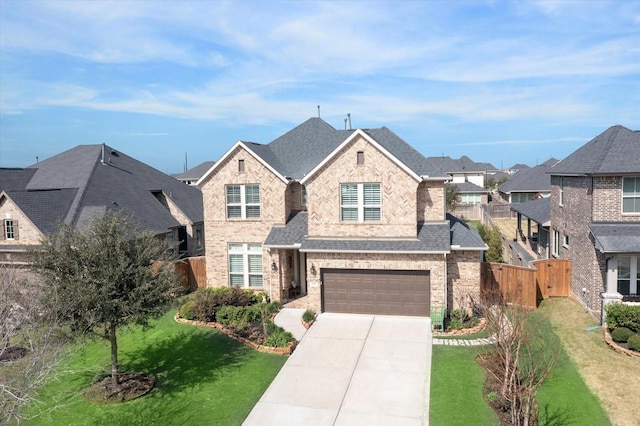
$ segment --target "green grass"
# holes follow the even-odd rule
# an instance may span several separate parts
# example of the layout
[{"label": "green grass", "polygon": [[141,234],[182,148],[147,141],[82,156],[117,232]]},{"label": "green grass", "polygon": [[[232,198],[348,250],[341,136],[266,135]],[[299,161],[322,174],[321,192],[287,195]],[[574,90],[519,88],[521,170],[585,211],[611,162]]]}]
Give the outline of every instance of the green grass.
[{"label": "green grass", "polygon": [[[568,356],[563,346],[560,360],[550,375],[541,387],[537,395],[540,424],[583,425],[587,424],[603,426],[611,424],[606,413],[602,407],[599,400],[590,390],[582,378],[576,365]],[[538,323],[546,341],[560,341],[548,320]],[[534,320],[538,316],[542,317],[542,311],[535,311],[532,316]]]},{"label": "green grass", "polygon": [[483,391],[486,375],[481,366],[476,362],[475,358],[479,351],[478,347],[448,346],[434,345],[432,355],[430,399],[430,424],[434,426],[447,425],[455,426],[459,425],[464,426],[468,425],[487,426],[499,425],[498,418],[484,400]]},{"label": "green grass", "polygon": [[214,329],[180,324],[173,321],[173,310],[154,323],[154,328],[144,331],[137,327],[121,333],[118,339],[121,371],[133,371],[149,374],[156,380],[156,386],[147,396],[123,404],[97,405],[85,401],[81,394],[95,377],[110,366],[108,343],[103,341],[90,341],[75,353],[59,368],[55,379],[43,389],[39,396],[41,404],[29,407],[32,415],[40,414],[28,422],[29,425],[146,425],[154,424],[171,425],[201,424],[214,425],[240,425],[286,361],[286,357],[261,353],[247,348]]},{"label": "green grass", "polygon": [[477,229],[481,222],[480,220],[466,220],[465,223],[469,225],[471,227]]}]

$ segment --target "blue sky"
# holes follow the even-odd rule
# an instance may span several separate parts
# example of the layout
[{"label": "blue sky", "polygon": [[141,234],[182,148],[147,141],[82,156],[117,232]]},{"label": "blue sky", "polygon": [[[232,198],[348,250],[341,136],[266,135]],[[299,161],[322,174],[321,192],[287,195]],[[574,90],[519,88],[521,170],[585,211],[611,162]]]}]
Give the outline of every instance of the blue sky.
[{"label": "blue sky", "polygon": [[322,119],[340,130],[348,112],[354,128],[388,127],[426,156],[467,156],[503,168],[516,163],[537,164],[552,156],[561,159],[615,123],[640,131],[640,1],[366,1],[289,1],[101,2],[0,0],[0,167],[24,167],[80,144],[105,143],[166,173],[183,172],[185,152],[190,168],[205,160],[216,160],[238,140],[267,143],[309,118],[317,116],[320,104]]}]

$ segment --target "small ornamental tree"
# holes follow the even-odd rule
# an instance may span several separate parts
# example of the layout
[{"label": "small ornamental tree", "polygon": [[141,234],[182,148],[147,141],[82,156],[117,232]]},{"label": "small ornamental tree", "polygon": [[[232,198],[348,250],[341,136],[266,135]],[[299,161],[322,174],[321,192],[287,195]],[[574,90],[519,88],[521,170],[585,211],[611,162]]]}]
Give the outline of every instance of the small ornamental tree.
[{"label": "small ornamental tree", "polygon": [[68,323],[75,333],[88,334],[108,340],[111,346],[111,371],[112,385],[117,388],[119,381],[117,331],[120,327],[132,324],[148,325],[148,321],[165,314],[178,290],[179,277],[172,262],[176,258],[152,233],[140,230],[132,219],[123,213],[109,213],[97,215],[78,228],[64,225],[42,242],[42,247],[34,252],[34,268],[46,281],[48,292],[48,301],[61,310],[60,314]]}]

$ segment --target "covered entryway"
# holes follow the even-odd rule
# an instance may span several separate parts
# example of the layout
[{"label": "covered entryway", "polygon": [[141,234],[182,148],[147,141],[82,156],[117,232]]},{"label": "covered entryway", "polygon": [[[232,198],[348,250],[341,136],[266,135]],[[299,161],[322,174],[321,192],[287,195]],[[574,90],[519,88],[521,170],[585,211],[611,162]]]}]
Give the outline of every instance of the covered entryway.
[{"label": "covered entryway", "polygon": [[430,276],[429,271],[421,270],[383,270],[321,269],[321,278],[323,283],[322,296],[322,308],[323,312],[388,315],[430,316]]}]

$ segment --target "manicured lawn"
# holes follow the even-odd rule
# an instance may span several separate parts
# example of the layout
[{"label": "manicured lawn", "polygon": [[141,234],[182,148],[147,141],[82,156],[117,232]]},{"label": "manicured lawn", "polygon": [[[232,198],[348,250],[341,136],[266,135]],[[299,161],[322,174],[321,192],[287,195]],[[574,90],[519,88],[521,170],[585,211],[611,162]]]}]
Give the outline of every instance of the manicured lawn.
[{"label": "manicured lawn", "polygon": [[109,367],[109,346],[104,342],[90,342],[75,353],[68,362],[60,366],[56,379],[41,392],[39,405],[30,407],[33,414],[41,413],[27,423],[35,425],[147,425],[153,424],[172,425],[200,424],[215,425],[240,425],[286,361],[286,357],[261,353],[247,348],[214,329],[180,324],[173,321],[174,310],[154,323],[154,328],[144,331],[138,328],[123,332],[119,339],[121,371],[147,372],[156,380],[156,387],[149,395],[124,404],[98,405],[87,402],[82,396],[83,390],[101,370]]},{"label": "manicured lawn", "polygon": [[499,425],[498,419],[492,410],[484,401],[483,390],[486,375],[481,366],[474,359],[481,349],[477,347],[451,346],[434,345],[432,353],[431,383],[430,392],[430,425],[437,426],[444,425],[461,426],[471,425],[484,426]]},{"label": "manicured lawn", "polygon": [[[435,426],[444,425],[496,425],[500,423],[491,408],[485,403],[483,393],[485,378],[485,372],[475,360],[476,356],[491,347],[439,346],[434,344],[432,358],[430,412],[430,424]],[[569,425],[610,425],[611,423],[599,400],[585,383],[574,361],[567,355],[563,345],[560,361],[537,395],[540,412],[540,424]],[[545,318],[541,325],[545,340],[555,340],[561,342],[547,318],[550,310],[545,308],[546,300],[534,314]]]}]

